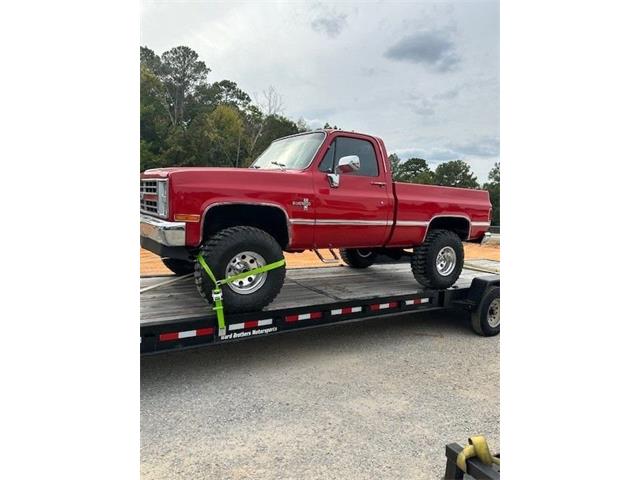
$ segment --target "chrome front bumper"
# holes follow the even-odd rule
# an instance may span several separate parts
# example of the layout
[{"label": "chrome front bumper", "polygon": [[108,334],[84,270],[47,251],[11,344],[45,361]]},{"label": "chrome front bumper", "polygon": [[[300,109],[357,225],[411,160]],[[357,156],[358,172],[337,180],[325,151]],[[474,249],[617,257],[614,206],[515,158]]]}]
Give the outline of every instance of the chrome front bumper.
[{"label": "chrome front bumper", "polygon": [[171,222],[140,213],[140,236],[154,241],[166,246],[174,247],[181,246],[185,246],[185,222]]}]

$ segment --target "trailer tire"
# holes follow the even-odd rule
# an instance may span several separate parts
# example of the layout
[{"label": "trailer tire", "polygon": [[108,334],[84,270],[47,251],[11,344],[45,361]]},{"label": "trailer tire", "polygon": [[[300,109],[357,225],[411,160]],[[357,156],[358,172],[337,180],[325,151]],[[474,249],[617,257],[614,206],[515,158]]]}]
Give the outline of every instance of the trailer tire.
[{"label": "trailer tire", "polygon": [[377,254],[373,250],[357,249],[340,249],[339,252],[341,258],[345,264],[352,268],[361,269],[366,268],[375,263]]},{"label": "trailer tire", "polygon": [[500,289],[496,286],[488,289],[477,308],[471,314],[471,324],[473,329],[478,335],[485,336],[494,336],[500,333],[500,312],[499,308],[500,296]]},{"label": "trailer tire", "polygon": [[165,266],[174,273],[180,276],[190,274],[194,272],[194,263],[191,261],[165,257],[166,258],[162,258],[162,261]]},{"label": "trailer tire", "polygon": [[448,288],[456,282],[462,270],[464,262],[464,249],[460,237],[453,231],[437,229],[429,232],[423,244],[415,248],[411,260],[411,269],[416,280],[426,288],[443,289]]},{"label": "trailer tire", "polygon": [[[202,243],[200,252],[218,281],[231,275],[276,262],[284,259],[281,247],[271,235],[258,228],[243,226],[223,229]],[[272,302],[279,293],[284,283],[285,275],[285,268],[281,267],[222,286],[223,302],[225,313],[239,313],[260,310]],[[212,295],[214,288],[213,282],[199,263],[195,262],[194,274],[196,287],[201,296],[212,305]]]}]

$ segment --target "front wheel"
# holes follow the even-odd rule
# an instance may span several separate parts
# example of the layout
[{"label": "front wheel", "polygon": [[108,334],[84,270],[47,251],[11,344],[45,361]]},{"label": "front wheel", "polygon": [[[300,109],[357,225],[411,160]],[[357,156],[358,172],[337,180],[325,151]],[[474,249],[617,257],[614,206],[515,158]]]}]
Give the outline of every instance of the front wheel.
[{"label": "front wheel", "polygon": [[[200,251],[206,262],[218,280],[245,272],[282,260],[283,256],[282,249],[272,236],[262,230],[252,227],[239,226],[222,230],[204,242]],[[232,313],[250,312],[262,309],[274,300],[283,286],[285,277],[285,268],[281,267],[262,273],[252,275],[221,286],[225,312]],[[214,287],[213,282],[202,268],[199,262],[195,262],[195,283],[199,292],[209,303],[213,303],[212,295]]]},{"label": "front wheel", "polygon": [[377,256],[374,251],[365,249],[340,249],[339,252],[343,262],[350,267],[359,269],[366,268],[374,264]]},{"label": "front wheel", "polygon": [[411,267],[415,278],[419,283],[428,288],[443,289],[448,288],[456,282],[462,270],[464,262],[464,249],[460,237],[454,232],[446,230],[434,230],[429,232],[423,244],[415,248],[411,260]]}]

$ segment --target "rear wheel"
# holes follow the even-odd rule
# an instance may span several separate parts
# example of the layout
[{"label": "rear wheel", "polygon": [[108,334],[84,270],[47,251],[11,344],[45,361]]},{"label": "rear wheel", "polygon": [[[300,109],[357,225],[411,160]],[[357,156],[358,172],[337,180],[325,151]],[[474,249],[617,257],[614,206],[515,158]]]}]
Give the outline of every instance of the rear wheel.
[{"label": "rear wheel", "polygon": [[492,336],[497,335],[500,331],[500,291],[499,287],[493,287],[487,291],[476,310],[471,315],[471,322],[473,330],[478,334],[484,336]]},{"label": "rear wheel", "polygon": [[415,248],[411,260],[411,266],[414,276],[419,283],[428,288],[444,289],[453,285],[458,279],[464,265],[464,251],[461,239],[456,233],[446,230],[434,230],[429,232],[423,244]]},{"label": "rear wheel", "polygon": [[172,258],[164,257],[166,258],[162,258],[162,261],[167,268],[176,274],[181,276],[189,274],[194,272],[194,263],[191,261],[183,260]]},{"label": "rear wheel", "polygon": [[366,268],[374,264],[377,255],[374,251],[366,249],[340,249],[339,252],[344,263],[353,268],[360,268],[358,269]]},{"label": "rear wheel", "polygon": [[[241,226],[224,229],[204,242],[200,251],[218,281],[222,279],[276,262],[283,259],[282,249],[271,235],[257,228]],[[223,300],[225,312],[236,313],[259,310],[271,303],[281,290],[285,277],[285,268],[281,267],[270,271],[249,276],[222,286]],[[213,282],[202,268],[199,262],[195,262],[195,284],[201,296],[210,303],[213,303],[212,295],[214,287]]]}]

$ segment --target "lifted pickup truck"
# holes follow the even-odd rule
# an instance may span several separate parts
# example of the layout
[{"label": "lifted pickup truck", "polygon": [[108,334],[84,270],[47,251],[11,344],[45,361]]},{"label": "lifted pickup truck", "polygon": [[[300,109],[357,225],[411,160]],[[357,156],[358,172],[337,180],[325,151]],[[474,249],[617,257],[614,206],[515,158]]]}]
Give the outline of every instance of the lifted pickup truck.
[{"label": "lifted pickup truck", "polygon": [[[411,270],[416,280],[426,288],[442,289],[450,287],[459,277],[464,261],[463,241],[481,242],[490,225],[491,207],[487,191],[394,182],[384,143],[380,138],[353,132],[322,130],[277,139],[248,168],[169,168],[148,170],[142,174],[140,184],[140,230],[142,247],[161,256],[166,266],[177,274],[195,273],[196,288],[211,304],[214,284],[195,258],[200,253],[217,279],[234,276],[283,260],[283,252],[338,248],[344,262],[354,268],[365,268],[375,263],[377,254],[400,258],[411,247]],[[285,279],[285,269],[279,268],[238,279],[222,286],[226,311],[239,313],[263,309],[278,295]]]}]

